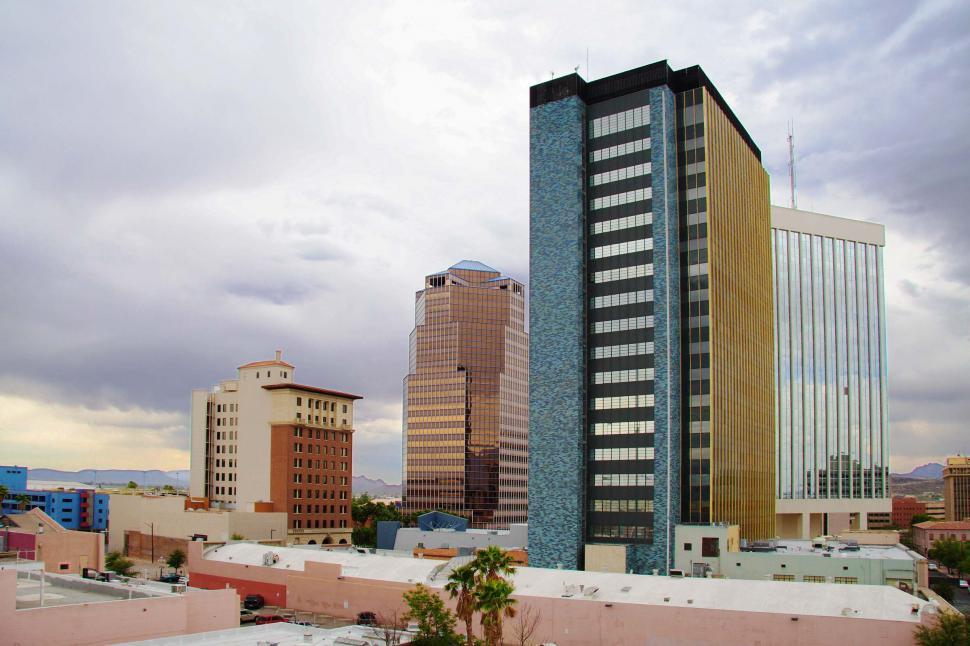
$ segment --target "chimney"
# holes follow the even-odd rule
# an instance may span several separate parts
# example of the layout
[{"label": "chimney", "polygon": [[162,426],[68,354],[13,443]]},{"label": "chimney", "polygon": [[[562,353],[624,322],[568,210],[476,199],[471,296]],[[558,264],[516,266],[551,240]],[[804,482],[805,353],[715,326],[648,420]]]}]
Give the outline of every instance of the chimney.
[{"label": "chimney", "polygon": [[275,353],[275,359],[277,362],[281,361],[282,350],[276,350]]}]

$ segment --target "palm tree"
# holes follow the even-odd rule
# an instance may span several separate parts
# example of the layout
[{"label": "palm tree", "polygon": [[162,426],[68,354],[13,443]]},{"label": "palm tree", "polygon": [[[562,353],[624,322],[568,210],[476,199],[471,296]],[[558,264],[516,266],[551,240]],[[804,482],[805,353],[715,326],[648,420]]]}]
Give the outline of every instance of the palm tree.
[{"label": "palm tree", "polygon": [[482,579],[492,581],[502,579],[503,576],[515,573],[514,561],[510,554],[506,551],[495,545],[490,545],[484,549],[479,551],[471,565]]},{"label": "palm tree", "polygon": [[1,507],[3,502],[9,494],[9,490],[6,485],[0,484],[0,505]]},{"label": "palm tree", "polygon": [[26,494],[22,494],[16,497],[19,504],[19,508],[21,511],[25,511],[27,507],[30,503],[30,496]]},{"label": "palm tree", "polygon": [[451,598],[458,598],[456,613],[459,619],[465,624],[467,641],[468,645],[474,644],[473,621],[476,603],[475,597],[476,583],[476,571],[471,562],[453,570],[444,589],[450,593]]},{"label": "palm tree", "polygon": [[504,617],[512,618],[517,614],[514,606],[516,600],[510,597],[515,589],[512,584],[501,578],[483,580],[475,589],[476,608],[482,613],[481,623],[487,646],[499,646],[502,642]]}]

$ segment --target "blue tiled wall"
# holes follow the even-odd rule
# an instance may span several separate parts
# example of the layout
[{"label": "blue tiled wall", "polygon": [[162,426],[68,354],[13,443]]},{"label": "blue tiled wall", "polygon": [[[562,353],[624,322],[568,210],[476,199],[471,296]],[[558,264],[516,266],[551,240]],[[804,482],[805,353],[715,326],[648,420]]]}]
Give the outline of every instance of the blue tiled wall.
[{"label": "blue tiled wall", "polygon": [[576,96],[532,108],[530,122],[530,299],[529,558],[531,566],[578,568],[583,547],[584,409],[585,336],[584,331],[585,266],[583,188],[583,137],[585,106]]}]

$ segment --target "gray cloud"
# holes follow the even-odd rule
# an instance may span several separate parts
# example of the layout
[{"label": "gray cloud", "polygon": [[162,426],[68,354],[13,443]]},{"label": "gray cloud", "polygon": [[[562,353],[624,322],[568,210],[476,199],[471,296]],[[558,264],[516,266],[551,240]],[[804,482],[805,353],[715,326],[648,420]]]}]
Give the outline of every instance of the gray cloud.
[{"label": "gray cloud", "polygon": [[[321,6],[316,3],[231,8],[193,3],[135,4],[7,3],[0,14],[0,334],[9,341],[0,373],[0,394],[53,398],[67,405],[175,412],[187,417],[189,390],[232,376],[237,365],[283,348],[303,381],[361,393],[358,472],[396,480],[400,454],[400,394],[413,318],[413,295],[425,275],[472,257],[526,281],[528,265],[528,86],[589,60],[594,79],[665,57],[674,67],[702,64],[762,148],[777,203],[787,203],[786,121],[794,117],[799,155],[800,207],[880,221],[902,236],[887,251],[894,454],[900,464],[960,448],[970,354],[966,203],[970,126],[966,117],[970,8],[955,1],[879,5],[791,3],[770,12],[753,3],[694,3],[645,9],[635,2],[612,5],[594,15],[558,4]],[[184,451],[186,430],[169,426],[153,435]]]}]

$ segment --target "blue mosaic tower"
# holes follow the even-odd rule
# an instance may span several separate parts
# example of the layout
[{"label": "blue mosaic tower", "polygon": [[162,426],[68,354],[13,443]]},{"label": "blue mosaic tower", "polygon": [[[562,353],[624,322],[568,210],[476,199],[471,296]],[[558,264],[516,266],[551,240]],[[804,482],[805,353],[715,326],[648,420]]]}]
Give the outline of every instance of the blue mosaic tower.
[{"label": "blue mosaic tower", "polygon": [[696,303],[707,295],[706,259],[691,251],[706,245],[706,198],[702,106],[705,96],[719,105],[753,152],[757,151],[699,67],[673,72],[664,61],[589,83],[574,74],[531,87],[530,150],[530,402],[529,565],[583,569],[587,545],[611,545],[622,551],[625,569],[641,573],[670,570],[673,558],[673,531],[684,510],[683,494],[711,472],[693,474],[682,466],[686,459],[709,455],[710,449],[691,452],[682,440],[707,427],[682,423],[682,419],[703,420],[701,404],[709,404],[709,383],[692,382],[696,370],[682,371],[707,344],[681,335],[682,326],[697,324]]}]

